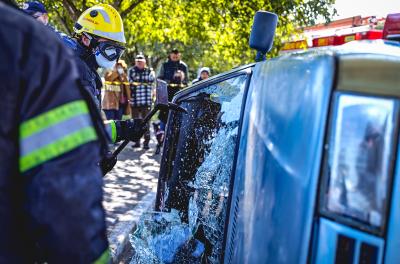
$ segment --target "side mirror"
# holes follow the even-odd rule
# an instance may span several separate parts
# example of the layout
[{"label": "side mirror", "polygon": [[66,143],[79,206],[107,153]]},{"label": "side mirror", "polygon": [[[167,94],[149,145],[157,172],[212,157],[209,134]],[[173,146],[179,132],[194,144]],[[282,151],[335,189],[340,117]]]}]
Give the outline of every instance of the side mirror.
[{"label": "side mirror", "polygon": [[258,51],[256,60],[258,61],[265,60],[266,53],[270,51],[272,47],[276,28],[277,26],[278,16],[273,13],[265,11],[257,11],[255,15],[253,24],[250,36],[250,47]]}]

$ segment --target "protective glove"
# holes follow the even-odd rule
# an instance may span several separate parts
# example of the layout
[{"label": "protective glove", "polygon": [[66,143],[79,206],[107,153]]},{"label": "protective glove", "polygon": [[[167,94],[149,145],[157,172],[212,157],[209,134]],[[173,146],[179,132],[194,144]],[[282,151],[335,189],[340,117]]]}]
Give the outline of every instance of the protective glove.
[{"label": "protective glove", "polygon": [[100,162],[99,164],[102,171],[104,177],[109,171],[111,171],[115,165],[117,161],[117,157],[115,157],[113,156],[111,151],[108,151]]},{"label": "protective glove", "polygon": [[148,124],[143,124],[142,119],[131,119],[127,120],[115,121],[117,133],[117,136],[116,141],[125,140],[134,141],[139,141],[142,136],[143,136],[147,129]]}]

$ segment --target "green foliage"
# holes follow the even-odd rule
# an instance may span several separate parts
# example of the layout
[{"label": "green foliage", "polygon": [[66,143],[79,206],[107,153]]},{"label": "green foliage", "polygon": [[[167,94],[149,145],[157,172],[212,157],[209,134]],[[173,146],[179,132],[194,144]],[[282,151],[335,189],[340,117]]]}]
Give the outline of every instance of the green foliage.
[{"label": "green foliage", "polygon": [[207,66],[211,68],[214,74],[224,71],[236,66],[254,61],[255,53],[247,46],[254,13],[258,10],[266,10],[276,13],[279,17],[278,26],[273,50],[269,56],[273,56],[277,54],[283,40],[303,26],[315,24],[316,20],[323,19],[328,21],[335,11],[332,6],[335,0],[251,0],[247,1],[233,0],[196,0],[100,0],[45,0],[44,2],[50,13],[51,22],[61,30],[71,34],[73,24],[83,10],[97,3],[107,3],[113,5],[121,14],[124,20],[125,32],[127,40],[127,51],[124,56],[128,63],[132,63],[134,56],[139,52],[143,52],[149,59],[149,64],[156,69],[166,58],[169,50],[174,47],[178,48],[182,53],[182,58],[189,66],[191,73],[191,78],[195,77],[197,69],[202,66]]}]

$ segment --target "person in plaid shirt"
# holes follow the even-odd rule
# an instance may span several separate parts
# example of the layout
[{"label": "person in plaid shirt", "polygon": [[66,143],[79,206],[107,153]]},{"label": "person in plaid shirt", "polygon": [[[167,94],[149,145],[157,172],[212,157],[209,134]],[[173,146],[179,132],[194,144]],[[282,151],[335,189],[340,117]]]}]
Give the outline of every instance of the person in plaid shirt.
[{"label": "person in plaid shirt", "polygon": [[[155,76],[154,71],[146,66],[146,60],[143,54],[138,54],[135,59],[135,66],[128,69],[128,79],[130,83],[131,95],[130,103],[132,110],[132,118],[143,118],[150,112],[152,104],[152,91],[154,84],[155,80]],[[143,149],[149,149],[150,133],[149,128],[144,134],[144,138]],[[140,141],[136,141],[133,147],[140,147]]]}]

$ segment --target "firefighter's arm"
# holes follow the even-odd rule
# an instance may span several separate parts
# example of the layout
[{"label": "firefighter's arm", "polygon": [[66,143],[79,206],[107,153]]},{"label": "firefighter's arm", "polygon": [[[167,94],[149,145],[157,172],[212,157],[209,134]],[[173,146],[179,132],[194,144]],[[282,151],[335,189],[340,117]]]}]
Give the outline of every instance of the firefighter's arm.
[{"label": "firefighter's arm", "polygon": [[[49,46],[29,45],[31,54],[36,56],[29,56],[22,66],[25,83],[20,111],[19,144],[19,169],[23,184],[24,195],[21,199],[23,204],[26,225],[25,229],[36,244],[45,261],[51,263],[89,263],[98,261],[109,262],[108,244],[106,235],[105,214],[102,204],[102,174],[97,164],[101,155],[100,143],[88,105],[82,98],[82,92],[78,86],[76,65],[72,60],[73,56],[57,41],[51,41],[52,35],[49,35]],[[46,60],[45,64],[37,63]]]},{"label": "firefighter's arm", "polygon": [[[123,140],[136,141],[140,140],[140,139],[146,130],[147,124],[142,125],[142,119],[132,119],[128,120],[122,120],[124,121],[114,120],[106,121],[105,124],[107,132],[113,143]],[[112,170],[115,165],[117,161],[117,157],[115,156],[109,150],[100,162],[100,167],[102,171],[103,175],[105,175]]]}]

